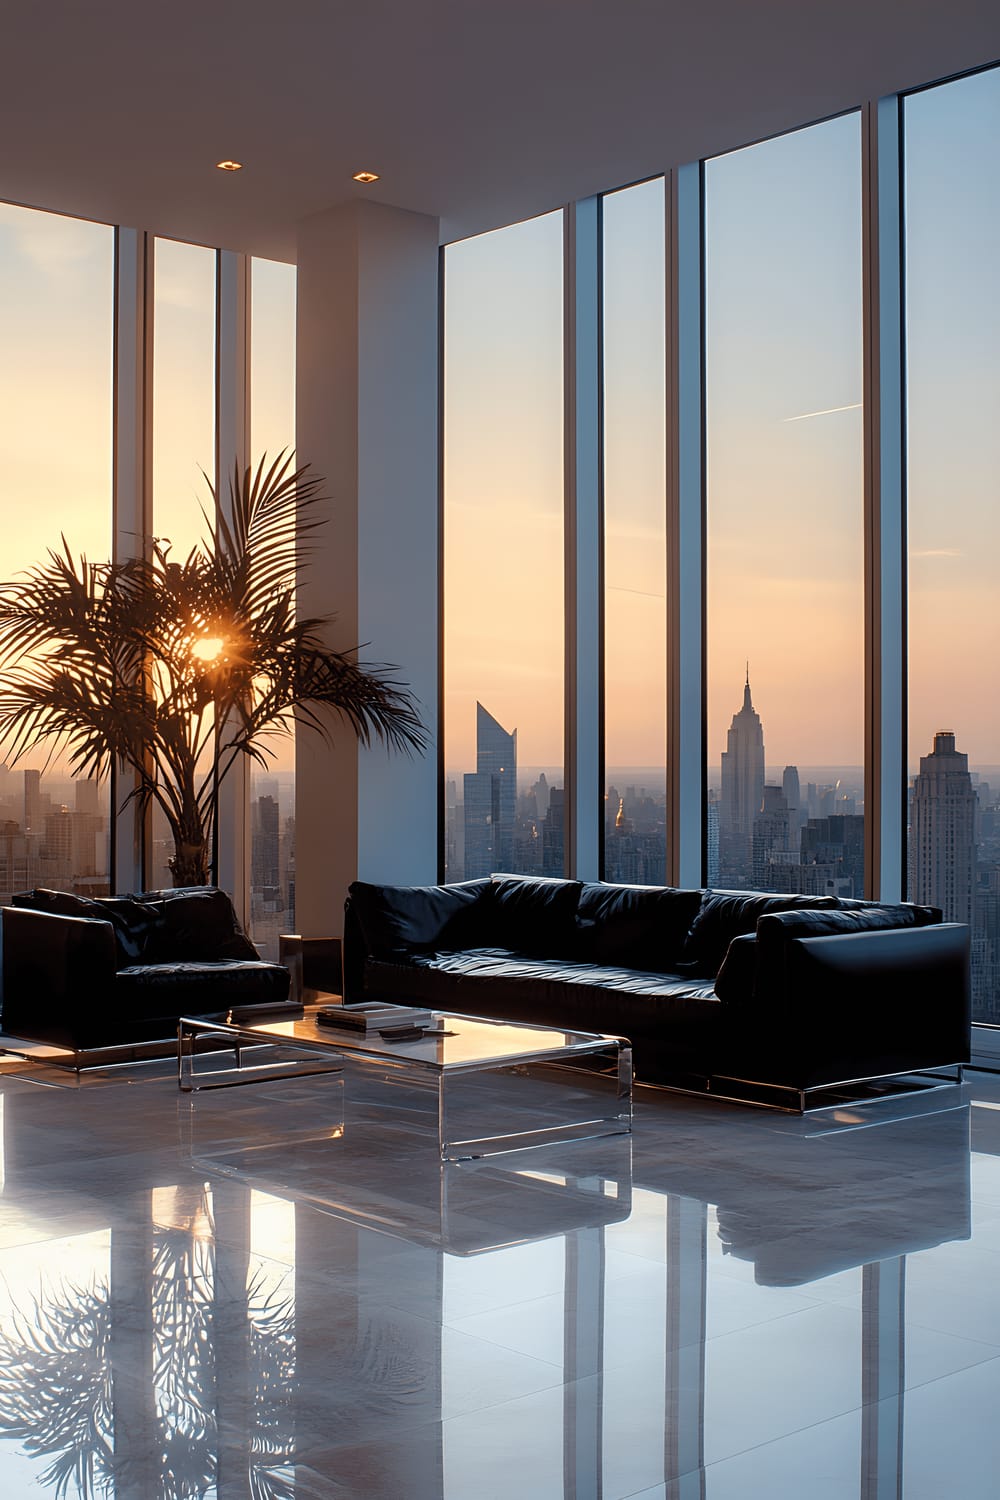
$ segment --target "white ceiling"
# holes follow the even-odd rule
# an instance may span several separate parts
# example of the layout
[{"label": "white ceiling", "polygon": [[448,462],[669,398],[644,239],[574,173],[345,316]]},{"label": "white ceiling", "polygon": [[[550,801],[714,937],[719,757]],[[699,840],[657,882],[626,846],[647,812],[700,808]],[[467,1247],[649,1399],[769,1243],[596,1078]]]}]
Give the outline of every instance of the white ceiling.
[{"label": "white ceiling", "polygon": [[[458,238],[852,107],[861,101],[1000,58],[1000,5],[992,0],[583,0],[92,0],[2,0],[3,87],[0,91],[0,197],[282,259],[294,259],[296,221],[364,191],[384,202],[440,216],[442,240]],[[382,181],[365,191],[349,180],[359,167],[378,170]],[[241,173],[219,173],[213,163],[231,155],[247,164]]]}]

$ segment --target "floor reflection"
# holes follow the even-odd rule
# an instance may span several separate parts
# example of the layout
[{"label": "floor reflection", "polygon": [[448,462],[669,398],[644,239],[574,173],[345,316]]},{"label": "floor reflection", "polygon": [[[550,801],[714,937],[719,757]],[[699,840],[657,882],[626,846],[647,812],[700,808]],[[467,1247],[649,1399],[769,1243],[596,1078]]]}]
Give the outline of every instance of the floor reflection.
[{"label": "floor reflection", "polygon": [[[915,1500],[935,1495],[927,1431],[949,1421],[980,1439],[950,1491],[977,1500],[980,1468],[996,1449],[992,1420],[979,1431],[984,1388],[1000,1389],[1000,1305],[985,1274],[1000,1248],[1000,1177],[990,1141],[1000,1141],[1000,1110],[978,1125],[979,1155],[969,1159],[970,1105],[957,1090],[938,1106],[793,1121],[646,1095],[633,1136],[441,1166],[426,1119],[348,1087],[337,1108],[319,1083],[178,1102],[169,1081],[150,1077],[140,1086],[57,1091],[6,1078],[0,1241],[0,1491],[6,1498],[46,1491],[69,1500],[345,1500],[468,1500],[516,1494],[519,1500],[721,1500],[810,1493],[810,1500]],[[967,1325],[964,1282],[978,1270],[984,1311],[977,1329]],[[973,1236],[970,1183],[981,1207]]]}]

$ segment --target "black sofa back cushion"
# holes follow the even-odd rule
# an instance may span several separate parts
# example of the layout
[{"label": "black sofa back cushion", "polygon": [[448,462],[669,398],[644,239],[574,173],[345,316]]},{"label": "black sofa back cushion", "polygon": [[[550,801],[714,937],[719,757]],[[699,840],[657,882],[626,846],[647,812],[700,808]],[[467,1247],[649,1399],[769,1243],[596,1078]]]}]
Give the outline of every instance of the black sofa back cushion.
[{"label": "black sofa back cushion", "polygon": [[654,887],[638,887],[599,883],[584,883],[576,912],[576,934],[573,952],[568,955],[584,962],[656,973],[671,972],[680,955],[686,935],[700,906],[701,891]]},{"label": "black sofa back cushion", "polygon": [[108,921],[114,929],[117,967],[153,961],[152,955],[159,950],[165,928],[163,917],[159,910],[130,896],[89,898],[65,892],[38,888],[12,896],[12,906],[54,915]]},{"label": "black sofa back cushion", "polygon": [[210,962],[228,960],[259,961],[260,956],[240,924],[228,894],[219,888],[198,886],[138,893],[131,899],[157,912],[161,920],[143,963]]},{"label": "black sofa back cushion", "polygon": [[680,955],[679,973],[717,976],[733,937],[755,933],[760,918],[769,913],[791,911],[804,908],[836,911],[837,898],[800,895],[770,895],[758,893],[738,893],[706,890]]},{"label": "black sofa back cushion", "polygon": [[416,886],[386,886],[357,881],[349,886],[350,907],[361,931],[368,953],[377,957],[388,957],[416,950],[424,952],[436,949],[458,949],[487,945],[486,920],[483,909],[490,882],[486,879],[448,885]]},{"label": "black sofa back cushion", "polygon": [[575,937],[574,926],[582,885],[579,881],[495,874],[491,878],[482,909],[484,927],[480,945],[504,948],[531,956],[554,958],[561,957],[571,949]]}]

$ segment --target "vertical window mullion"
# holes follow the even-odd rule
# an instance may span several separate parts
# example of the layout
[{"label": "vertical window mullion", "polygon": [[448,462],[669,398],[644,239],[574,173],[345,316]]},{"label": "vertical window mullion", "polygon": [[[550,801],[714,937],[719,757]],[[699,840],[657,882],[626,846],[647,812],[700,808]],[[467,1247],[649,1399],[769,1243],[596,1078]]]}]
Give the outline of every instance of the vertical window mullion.
[{"label": "vertical window mullion", "polygon": [[[121,226],[116,229],[115,272],[113,555],[115,562],[142,555],[148,546],[152,528],[152,340],[153,258],[151,237],[144,231]],[[148,811],[143,812],[138,801],[123,805],[135,783],[135,775],[123,766],[112,769],[110,793],[111,855],[110,885],[112,892],[139,889],[145,884]]]},{"label": "vertical window mullion", "polygon": [[586,880],[597,880],[602,872],[601,815],[603,776],[602,677],[603,657],[602,515],[602,439],[600,199],[592,197],[569,204],[565,212],[564,324],[566,636],[565,706],[566,874]]},{"label": "vertical window mullion", "polygon": [[692,888],[703,884],[705,864],[705,705],[704,522],[703,257],[702,171],[699,163],[673,170],[666,199],[668,360],[667,365],[667,505],[668,697],[667,734],[668,878],[671,883]]},{"label": "vertical window mullion", "polygon": [[863,196],[865,563],[866,587],[866,891],[874,899],[897,901],[904,895],[904,859],[906,778],[905,705],[905,523],[904,500],[902,269],[900,139],[900,100],[894,96],[867,104],[863,114]]},{"label": "vertical window mullion", "polygon": [[[249,269],[247,256],[228,251],[219,251],[217,265],[216,324],[216,422],[215,487],[220,507],[230,506],[230,486],[235,466],[242,470],[248,462],[250,333],[249,328]],[[240,755],[221,786],[217,834],[216,882],[232,894],[237,911],[244,924],[249,923],[249,781],[246,758]]]}]

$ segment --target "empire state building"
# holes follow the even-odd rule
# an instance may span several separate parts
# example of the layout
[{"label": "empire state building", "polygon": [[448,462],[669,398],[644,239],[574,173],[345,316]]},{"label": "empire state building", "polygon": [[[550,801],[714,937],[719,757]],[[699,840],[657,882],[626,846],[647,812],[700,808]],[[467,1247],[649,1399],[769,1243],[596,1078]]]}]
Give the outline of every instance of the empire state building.
[{"label": "empire state building", "polygon": [[723,886],[744,887],[749,884],[752,871],[752,843],[753,819],[762,806],[764,782],[764,745],[761,719],[752,705],[748,668],[742,708],[733,716],[727,739],[727,749],[721,755],[721,798],[719,812],[719,852],[720,882]]}]

